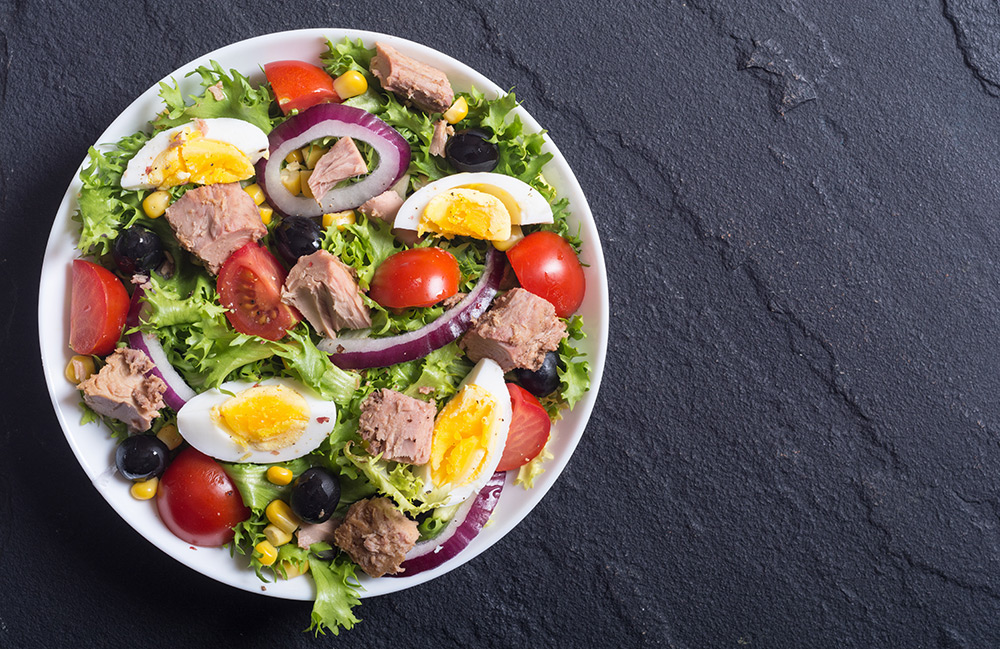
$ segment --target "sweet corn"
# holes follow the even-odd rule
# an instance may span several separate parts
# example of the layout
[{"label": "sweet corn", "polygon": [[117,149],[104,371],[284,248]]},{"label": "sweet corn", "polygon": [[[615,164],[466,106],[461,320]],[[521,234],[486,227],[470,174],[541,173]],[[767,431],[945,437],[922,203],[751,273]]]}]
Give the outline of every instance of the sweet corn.
[{"label": "sweet corn", "polygon": [[340,99],[345,99],[363,94],[368,88],[368,83],[364,75],[354,70],[350,70],[341,75],[333,82],[334,88]]},{"label": "sweet corn", "polygon": [[329,149],[316,145],[311,144],[301,150],[304,157],[304,163],[307,169],[313,169],[318,161]]},{"label": "sweet corn", "polygon": [[131,495],[138,500],[147,500],[151,499],[156,495],[158,486],[158,478],[154,477],[147,480],[133,483],[130,489]]},{"label": "sweet corn", "polygon": [[293,533],[301,524],[299,518],[283,500],[277,499],[269,504],[265,510],[265,514],[269,522],[289,534]]},{"label": "sweet corn", "polygon": [[175,450],[183,441],[183,439],[175,425],[171,424],[164,425],[157,433],[156,437],[166,445],[169,450]]},{"label": "sweet corn", "polygon": [[258,210],[262,221],[265,226],[270,224],[272,220],[273,216],[273,208],[265,203],[259,206]]},{"label": "sweet corn", "polygon": [[301,194],[301,177],[298,164],[293,168],[290,166],[281,170],[281,182],[287,191],[294,196],[297,196]]},{"label": "sweet corn", "polygon": [[299,172],[300,179],[301,195],[308,198],[315,198],[313,193],[308,184],[308,180],[313,172],[312,169],[307,169]]},{"label": "sweet corn", "polygon": [[280,567],[284,571],[285,579],[291,579],[302,575],[309,571],[309,563],[307,560],[303,562],[301,566],[296,565],[290,561],[286,560],[280,563]]},{"label": "sweet corn", "polygon": [[511,225],[511,236],[507,239],[503,241],[493,241],[493,246],[498,250],[504,252],[510,249],[524,238],[520,225]]},{"label": "sweet corn", "polygon": [[293,476],[293,472],[285,467],[275,466],[268,467],[266,474],[267,478],[271,483],[282,486],[291,483]]},{"label": "sweet corn", "polygon": [[355,214],[353,210],[348,210],[344,211],[322,214],[322,224],[324,229],[336,225],[337,229],[342,229],[347,226],[355,224],[356,220]]},{"label": "sweet corn", "polygon": [[251,197],[254,201],[256,205],[260,205],[265,201],[265,197],[261,189],[258,184],[254,183],[244,188],[244,189]]},{"label": "sweet corn", "polygon": [[443,119],[450,124],[454,125],[464,119],[468,114],[468,105],[467,100],[463,97],[459,97],[452,105],[442,116]]},{"label": "sweet corn", "polygon": [[155,219],[163,215],[166,209],[171,204],[171,197],[169,193],[162,190],[153,192],[143,199],[142,204],[143,210],[148,218]]},{"label": "sweet corn", "polygon": [[263,533],[272,546],[279,547],[291,541],[291,534],[272,524],[265,527],[264,532]]},{"label": "sweet corn", "polygon": [[299,149],[295,149],[288,154],[285,158],[285,161],[290,165],[291,165],[296,163],[300,165],[304,163],[304,159],[302,153]]},{"label": "sweet corn", "polygon": [[270,566],[276,561],[278,554],[277,550],[269,541],[262,541],[255,546],[255,551],[261,555],[259,558],[260,563],[265,566]]},{"label": "sweet corn", "polygon": [[92,356],[76,355],[70,359],[65,371],[65,375],[68,380],[75,385],[80,383],[90,377],[95,371],[95,366]]}]

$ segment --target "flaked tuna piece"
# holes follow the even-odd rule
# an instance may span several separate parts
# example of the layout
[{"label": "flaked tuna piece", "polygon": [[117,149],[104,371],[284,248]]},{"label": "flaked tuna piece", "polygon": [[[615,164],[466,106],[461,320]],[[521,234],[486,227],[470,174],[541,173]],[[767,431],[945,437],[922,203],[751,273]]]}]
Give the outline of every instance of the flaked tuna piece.
[{"label": "flaked tuna piece", "polygon": [[344,520],[334,533],[335,542],[365,573],[375,578],[388,574],[398,573],[407,553],[415,544],[419,536],[416,522],[409,519],[387,498],[380,497],[357,501],[350,507]]},{"label": "flaked tuna piece", "polygon": [[426,464],[430,457],[436,407],[433,402],[426,402],[389,389],[379,389],[370,394],[362,404],[358,432],[367,445],[368,452],[373,455],[381,453],[383,459],[417,465]]},{"label": "flaked tuna piece", "polygon": [[556,316],[554,305],[522,288],[514,288],[495,300],[487,312],[481,316],[459,341],[459,346],[475,363],[484,358],[490,358],[497,362],[505,373],[518,367],[534,371],[541,367],[547,352],[557,349],[560,342],[566,335],[566,324]]},{"label": "flaked tuna piece", "polygon": [[325,250],[320,250],[307,256],[301,257],[289,272],[282,290],[282,302],[296,308],[317,331],[332,339],[340,329],[357,329],[370,327],[372,323],[368,307],[364,305],[359,287],[349,268],[334,255]]},{"label": "flaked tuna piece", "polygon": [[378,219],[388,223],[392,223],[404,201],[404,199],[395,191],[390,189],[368,200],[358,208],[361,213],[371,218]]},{"label": "flaked tuna piece", "polygon": [[370,69],[385,90],[392,92],[401,98],[409,100],[418,107],[430,113],[442,113],[450,107],[454,100],[454,93],[446,74],[438,69],[404,55],[391,46],[377,42],[376,47],[377,55],[371,59]]},{"label": "flaked tuna piece", "polygon": [[317,201],[339,182],[368,172],[367,163],[351,137],[341,137],[317,162],[307,182],[309,187]]},{"label": "flaked tuna piece", "polygon": [[428,151],[431,155],[445,157],[445,148],[449,137],[455,133],[454,128],[444,120],[442,119],[435,122],[433,135],[429,146]]},{"label": "flaked tuna piece", "polygon": [[212,274],[217,274],[228,257],[234,252],[248,243],[257,241],[267,233],[267,228],[262,222],[258,208],[249,194],[242,189],[238,182],[208,185],[189,190],[178,200],[166,209],[166,218],[182,246],[201,260]]},{"label": "flaked tuna piece", "polygon": [[324,542],[334,545],[334,533],[338,526],[341,524],[342,520],[338,518],[331,518],[326,521],[314,524],[310,523],[303,523],[296,532],[296,540],[298,547],[307,550],[313,543]]},{"label": "flaked tuna piece", "polygon": [[167,386],[159,376],[149,373],[155,365],[143,351],[126,348],[119,348],[107,358],[107,364],[97,373],[82,382],[76,387],[83,392],[83,401],[97,413],[126,423],[131,434],[149,430],[153,419],[159,416],[159,410],[165,406],[162,398]]}]

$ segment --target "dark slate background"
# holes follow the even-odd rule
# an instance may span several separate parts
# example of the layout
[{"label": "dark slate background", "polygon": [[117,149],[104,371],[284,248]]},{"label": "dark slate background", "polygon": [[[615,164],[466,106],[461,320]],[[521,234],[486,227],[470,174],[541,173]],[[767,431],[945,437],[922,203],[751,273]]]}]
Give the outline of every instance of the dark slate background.
[{"label": "dark slate background", "polygon": [[[0,274],[4,370],[0,381],[0,647],[386,646],[957,647],[1000,647],[1000,470],[1000,355],[994,342],[1000,319],[1000,183],[1000,7],[986,0],[805,2],[800,0],[581,4],[567,0],[502,2],[229,2],[223,11],[190,1],[0,2]],[[89,484],[58,428],[43,384],[36,346],[37,280],[49,224],[85,149],[135,96],[179,64],[233,41],[272,31],[315,26],[359,27],[415,39],[465,61],[517,94],[558,143],[578,175],[595,213],[609,269],[612,321],[607,373],[588,432],[557,486],[519,527],[485,555],[428,585],[362,604],[363,624],[337,639],[306,636],[310,605],[264,598],[217,584],[171,561],[120,521]]]}]

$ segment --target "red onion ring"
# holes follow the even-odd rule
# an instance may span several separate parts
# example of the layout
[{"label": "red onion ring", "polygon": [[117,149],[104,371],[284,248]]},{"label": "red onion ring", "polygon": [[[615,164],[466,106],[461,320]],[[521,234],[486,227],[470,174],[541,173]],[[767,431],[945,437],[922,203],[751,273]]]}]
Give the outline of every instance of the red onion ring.
[{"label": "red onion ring", "polygon": [[[361,109],[339,104],[327,103],[314,106],[280,124],[269,135],[269,156],[256,162],[257,182],[272,207],[284,216],[295,215],[311,217],[358,207],[369,199],[389,189],[405,174],[409,166],[411,154],[408,142],[397,131],[375,116]],[[379,155],[379,166],[363,180],[338,189],[331,189],[319,200],[291,194],[283,185],[280,173],[283,160],[291,152],[321,137],[346,137],[367,142]]]},{"label": "red onion ring", "polygon": [[455,340],[469,328],[473,319],[478,318],[487,308],[496,294],[504,272],[503,256],[490,245],[486,258],[482,276],[471,292],[460,302],[432,322],[416,330],[395,336],[374,339],[370,337],[323,339],[316,345],[320,350],[329,353],[332,363],[344,369],[360,369],[388,366],[423,357]]},{"label": "red onion ring", "polygon": [[435,538],[415,545],[406,556],[406,560],[401,565],[403,572],[392,575],[398,577],[412,576],[436,567],[456,556],[475,538],[489,519],[498,501],[504,485],[506,476],[506,472],[495,472],[476,497],[470,498],[456,511],[455,515],[444,531]]},{"label": "red onion ring", "polygon": [[[132,348],[142,351],[147,354],[155,366],[151,372],[161,378],[167,386],[163,399],[166,405],[178,412],[182,406],[196,395],[195,391],[188,385],[170,363],[156,335],[135,331],[127,335],[128,344]],[[140,325],[140,315],[145,304],[140,300],[145,294],[145,290],[141,284],[135,287],[126,319],[126,328],[133,329]]]}]

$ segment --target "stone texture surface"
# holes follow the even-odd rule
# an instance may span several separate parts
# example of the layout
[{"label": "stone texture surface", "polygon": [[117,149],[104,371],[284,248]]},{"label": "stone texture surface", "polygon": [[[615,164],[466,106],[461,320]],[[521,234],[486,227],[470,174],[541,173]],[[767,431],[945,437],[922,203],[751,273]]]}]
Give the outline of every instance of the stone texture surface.
[{"label": "stone texture surface", "polygon": [[994,339],[1000,323],[1000,188],[996,163],[1000,149],[1000,8],[980,0],[913,0],[895,3],[737,0],[642,3],[513,1],[230,3],[220,12],[195,2],[81,3],[0,0],[0,216],[0,280],[5,304],[0,320],[6,371],[0,378],[0,647],[320,645],[304,633],[309,605],[259,597],[224,587],[177,565],[124,524],[86,482],[52,415],[35,352],[37,274],[51,216],[87,147],[129,101],[166,72],[205,52],[244,37],[298,27],[340,25],[393,33],[439,48],[516,91],[572,163],[598,221],[610,274],[612,334],[603,389],[585,438],[556,487],[515,531],[477,560],[421,588],[364,602],[361,626],[334,641],[349,646],[966,647],[1000,647],[1000,443],[1000,353]]}]

